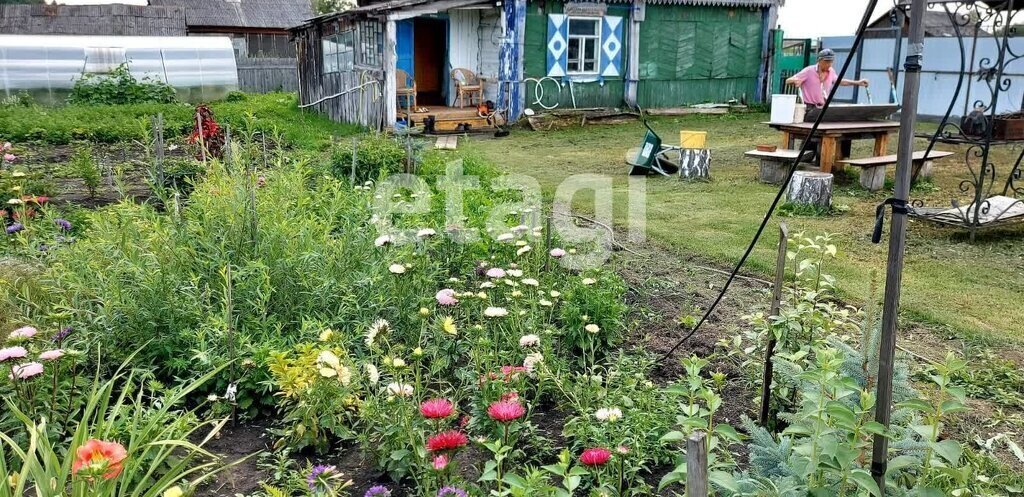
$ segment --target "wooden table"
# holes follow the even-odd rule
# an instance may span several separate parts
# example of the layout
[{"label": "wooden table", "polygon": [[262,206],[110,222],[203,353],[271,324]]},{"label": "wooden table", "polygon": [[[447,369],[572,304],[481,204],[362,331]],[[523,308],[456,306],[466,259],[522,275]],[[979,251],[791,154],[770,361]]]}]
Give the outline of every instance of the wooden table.
[{"label": "wooden table", "polygon": [[887,155],[889,135],[899,130],[900,122],[880,120],[878,121],[832,122],[823,122],[812,136],[811,131],[814,123],[795,123],[789,124],[767,123],[769,126],[782,132],[782,147],[788,149],[793,148],[793,142],[797,139],[805,140],[810,139],[820,142],[819,161],[820,171],[831,173],[834,167],[843,165],[839,161],[849,158],[851,141],[861,139],[875,139],[873,153],[875,157]]}]

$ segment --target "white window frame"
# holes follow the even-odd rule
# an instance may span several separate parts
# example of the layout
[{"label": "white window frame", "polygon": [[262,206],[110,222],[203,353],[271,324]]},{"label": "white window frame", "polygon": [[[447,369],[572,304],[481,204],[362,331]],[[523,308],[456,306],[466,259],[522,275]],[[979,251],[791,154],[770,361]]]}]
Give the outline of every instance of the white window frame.
[{"label": "white window frame", "polygon": [[[592,16],[569,16],[567,20],[567,28],[568,35],[566,53],[566,72],[570,75],[598,75],[600,70],[602,17]],[[595,35],[574,35],[571,31],[571,23],[574,21],[587,21],[595,23]],[[585,70],[585,45],[593,42],[594,48],[593,70]],[[574,40],[580,40],[581,44],[577,59],[572,59],[568,57],[568,46],[571,46]],[[573,70],[574,62],[578,64],[578,69]]]},{"label": "white window frame", "polygon": [[[353,70],[355,63],[355,41],[356,39],[355,30],[350,29],[322,38],[323,62],[323,74],[331,74],[349,71]],[[348,45],[343,44],[343,38],[348,38]]]}]

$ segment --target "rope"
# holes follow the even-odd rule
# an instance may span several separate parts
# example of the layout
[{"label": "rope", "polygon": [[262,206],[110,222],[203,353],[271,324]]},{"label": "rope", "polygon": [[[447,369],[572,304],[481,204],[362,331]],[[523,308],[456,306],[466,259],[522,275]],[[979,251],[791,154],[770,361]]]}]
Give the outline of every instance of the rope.
[{"label": "rope", "polygon": [[[658,364],[671,356],[675,351],[687,341],[704,325],[723,299],[761,237],[792,178],[800,161],[807,152],[811,139],[803,142],[800,152],[791,164],[784,181],[764,217],[755,235],[741,258],[730,274],[725,284],[717,296],[715,300],[695,326],[667,352],[657,359]],[[813,136],[820,126],[827,111],[830,107],[843,79],[846,74],[853,59],[853,54],[859,49],[866,29],[878,0],[870,0],[860,24],[850,54],[845,60],[837,79],[837,83],[832,87],[824,106],[818,115],[808,135]]]}]

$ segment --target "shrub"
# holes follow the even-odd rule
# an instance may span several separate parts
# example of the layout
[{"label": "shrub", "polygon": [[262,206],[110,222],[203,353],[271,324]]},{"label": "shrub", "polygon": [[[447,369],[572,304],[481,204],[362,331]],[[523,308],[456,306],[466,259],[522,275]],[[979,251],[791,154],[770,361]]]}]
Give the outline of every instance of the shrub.
[{"label": "shrub", "polygon": [[175,101],[175,90],[169,84],[146,76],[140,80],[134,77],[129,70],[127,63],[123,63],[116,68],[108,75],[86,74],[76,81],[71,93],[68,98],[68,102],[72,104],[102,105],[152,103],[169,103]]},{"label": "shrub", "polygon": [[71,175],[81,180],[84,186],[87,190],[90,198],[95,198],[99,187],[102,180],[102,176],[98,162],[93,158],[91,147],[83,147],[78,149],[69,161],[67,166]]},{"label": "shrub", "polygon": [[[355,184],[360,184],[369,180],[373,180],[391,173],[401,172],[405,170],[406,150],[396,141],[384,134],[377,134],[358,140],[356,147],[356,162],[354,174]],[[330,161],[330,171],[336,178],[345,179],[352,177],[352,160],[353,148],[351,143],[344,142],[334,147]]]}]

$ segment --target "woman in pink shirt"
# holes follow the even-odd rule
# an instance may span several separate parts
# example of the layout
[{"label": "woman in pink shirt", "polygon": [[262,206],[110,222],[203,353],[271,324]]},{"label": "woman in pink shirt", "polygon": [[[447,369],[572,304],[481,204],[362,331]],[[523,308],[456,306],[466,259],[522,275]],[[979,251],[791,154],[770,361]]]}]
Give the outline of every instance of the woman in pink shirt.
[{"label": "woman in pink shirt", "polygon": [[[824,106],[826,98],[839,78],[833,67],[836,53],[830,49],[824,49],[819,52],[817,64],[806,68],[790,78],[786,80],[786,84],[800,87],[804,103],[808,105],[820,108]],[[861,86],[866,87],[870,84],[867,79],[857,80],[849,80],[845,79],[840,82],[840,86]]]}]

